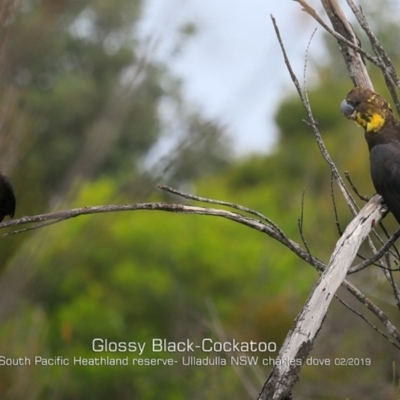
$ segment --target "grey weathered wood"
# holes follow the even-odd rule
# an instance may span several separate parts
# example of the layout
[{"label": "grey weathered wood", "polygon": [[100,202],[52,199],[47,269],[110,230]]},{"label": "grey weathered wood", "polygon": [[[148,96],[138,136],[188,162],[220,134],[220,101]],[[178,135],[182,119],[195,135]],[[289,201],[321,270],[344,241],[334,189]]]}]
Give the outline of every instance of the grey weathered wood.
[{"label": "grey weathered wood", "polygon": [[321,327],[329,306],[334,295],[344,280],[361,244],[373,228],[381,219],[386,210],[382,204],[380,195],[375,195],[364,207],[348,226],[337,243],[328,266],[322,274],[301,312],[296,319],[293,329],[289,333],[279,353],[277,360],[281,360],[281,365],[275,365],[259,396],[259,400],[275,400],[288,398],[290,392],[297,380],[301,366],[306,360],[313,346],[317,334]]},{"label": "grey weathered wood", "polygon": [[[364,61],[359,53],[341,41],[338,41],[340,50],[354,85],[371,89],[373,90],[373,86],[368,74]],[[361,45],[351,25],[345,16],[337,0],[320,0],[330,20],[335,31],[352,43],[359,46]]]}]

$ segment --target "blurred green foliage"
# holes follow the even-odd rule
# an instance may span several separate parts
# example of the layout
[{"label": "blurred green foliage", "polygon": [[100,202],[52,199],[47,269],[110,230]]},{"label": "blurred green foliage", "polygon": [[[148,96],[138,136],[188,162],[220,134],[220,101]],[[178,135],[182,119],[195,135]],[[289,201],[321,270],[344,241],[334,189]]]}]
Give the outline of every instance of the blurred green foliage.
[{"label": "blurred green foliage", "polygon": [[[182,366],[180,354],[152,353],[149,348],[153,338],[200,343],[204,337],[221,342],[216,325],[220,323],[228,339],[282,343],[319,275],[283,246],[264,235],[224,219],[157,212],[138,211],[78,217],[41,230],[5,238],[1,242],[3,272],[0,308],[0,356],[17,357],[86,357],[138,358],[138,354],[91,351],[92,340],[99,337],[118,342],[147,342],[143,357],[173,358],[179,362],[171,366],[108,366],[0,367],[0,397],[7,399],[172,399],[245,398],[249,394],[231,366]],[[311,252],[326,263],[339,236],[334,216],[330,171],[322,157],[297,96],[288,92],[275,117],[281,136],[274,153],[232,161],[223,128],[188,110],[180,96],[179,84],[169,77],[166,67],[140,58],[143,50],[131,32],[140,15],[141,3],[137,1],[30,2],[17,14],[7,48],[11,50],[5,72],[3,105],[7,94],[18,92],[15,98],[6,97],[12,109],[4,126],[18,126],[22,143],[13,154],[18,161],[13,173],[19,203],[18,214],[33,214],[54,208],[143,201],[183,201],[154,189],[156,183],[171,184],[202,196],[234,202],[260,211],[277,223],[292,240],[302,243],[297,220],[303,212],[303,232]],[[332,399],[351,398],[388,398],[394,387],[390,362],[400,360],[386,341],[340,304],[333,304],[312,354],[316,358],[355,357],[373,359],[371,368],[304,367],[296,390],[300,398]],[[370,182],[367,149],[361,130],[340,116],[338,107],[350,83],[338,78],[334,65],[318,69],[319,85],[309,91],[310,101],[325,142],[341,173],[348,171],[360,191],[368,195],[374,193]],[[168,158],[147,171],[143,161],[168,129],[159,112],[164,100],[178,108],[179,121],[173,121],[184,133],[181,141]],[[393,318],[395,308],[378,299],[389,290],[377,278],[377,270],[372,267],[353,279]],[[243,366],[242,370],[257,390],[270,369],[259,365],[257,370]],[[343,229],[353,217],[333,184],[340,225]],[[258,357],[275,357],[278,353],[260,353]],[[388,229],[396,226],[388,216]],[[193,355],[205,357],[200,350]],[[346,293],[339,293],[348,302]]]}]

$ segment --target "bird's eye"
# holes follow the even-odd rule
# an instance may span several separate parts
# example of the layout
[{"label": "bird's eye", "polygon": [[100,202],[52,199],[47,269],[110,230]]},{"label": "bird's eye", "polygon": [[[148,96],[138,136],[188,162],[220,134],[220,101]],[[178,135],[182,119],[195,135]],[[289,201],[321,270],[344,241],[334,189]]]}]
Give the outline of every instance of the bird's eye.
[{"label": "bird's eye", "polygon": [[354,103],[355,108],[356,107],[360,105],[361,104],[361,100],[355,100]]}]

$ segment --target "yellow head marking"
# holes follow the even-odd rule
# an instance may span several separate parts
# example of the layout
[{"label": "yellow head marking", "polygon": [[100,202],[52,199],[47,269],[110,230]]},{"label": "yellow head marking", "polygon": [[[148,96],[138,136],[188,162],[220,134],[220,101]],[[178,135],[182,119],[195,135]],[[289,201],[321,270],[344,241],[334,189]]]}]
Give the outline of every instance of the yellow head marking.
[{"label": "yellow head marking", "polygon": [[376,132],[384,125],[385,121],[385,119],[383,115],[378,113],[366,114],[360,113],[362,112],[357,112],[356,116],[355,121],[358,125],[362,127],[368,132]]}]

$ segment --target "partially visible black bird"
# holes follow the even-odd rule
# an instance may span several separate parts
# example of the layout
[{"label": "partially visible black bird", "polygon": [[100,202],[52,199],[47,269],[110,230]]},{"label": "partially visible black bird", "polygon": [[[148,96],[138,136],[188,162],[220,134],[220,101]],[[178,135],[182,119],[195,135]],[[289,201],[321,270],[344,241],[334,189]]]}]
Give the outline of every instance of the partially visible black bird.
[{"label": "partially visible black bird", "polygon": [[371,176],[376,190],[383,198],[389,210],[395,217],[398,223],[400,224],[400,142],[394,140],[384,145],[378,145],[373,148],[370,154]]},{"label": "partially visible black bird", "polygon": [[10,216],[10,218],[13,218],[15,213],[16,201],[12,185],[10,179],[4,175],[0,171],[0,223],[6,215]]},{"label": "partially visible black bird", "polygon": [[400,225],[400,121],[395,117],[389,104],[382,96],[368,89],[354,87],[346,96],[341,105],[341,112],[348,118],[353,120],[360,126],[364,128],[365,138],[367,142],[370,153],[370,170],[373,183],[377,193],[381,195],[385,202],[389,210]]}]

